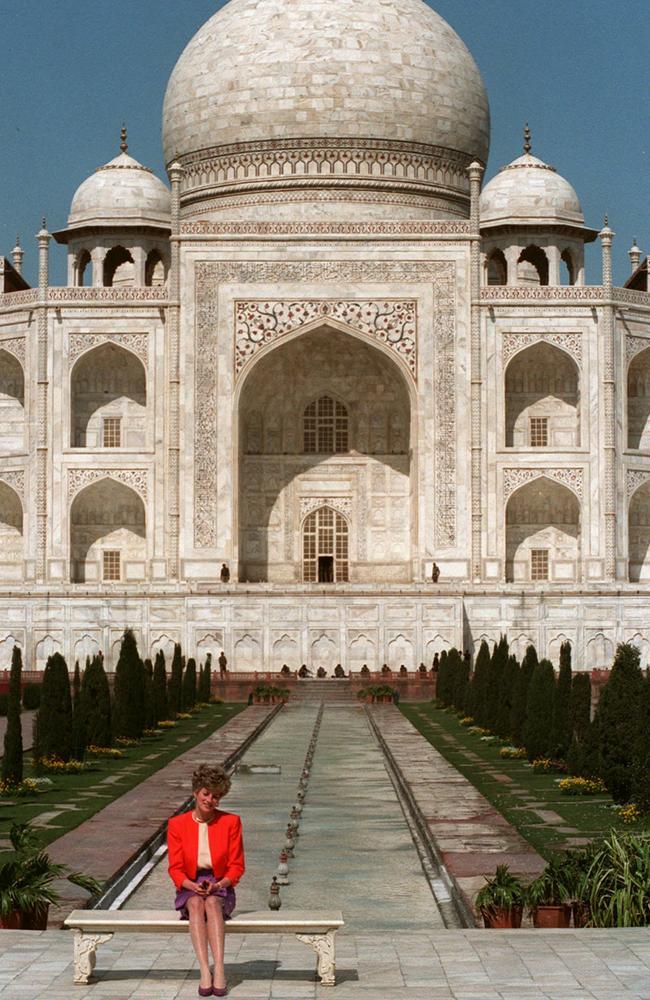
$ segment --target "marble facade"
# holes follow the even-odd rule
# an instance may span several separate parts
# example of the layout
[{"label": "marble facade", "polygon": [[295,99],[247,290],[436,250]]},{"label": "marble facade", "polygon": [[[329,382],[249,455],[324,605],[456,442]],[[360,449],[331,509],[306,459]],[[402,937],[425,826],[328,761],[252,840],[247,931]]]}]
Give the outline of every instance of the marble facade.
[{"label": "marble facade", "polygon": [[[315,99],[328,88],[314,75],[303,84],[315,102],[288,97],[299,128],[272,102],[255,129],[238,128],[230,102],[224,135],[205,132],[198,87],[194,120],[182,89],[196,57],[191,42],[169,81],[165,138],[171,192],[122,148],[74,196],[68,227],[54,235],[68,250],[68,286],[52,287],[47,279],[51,233],[39,232],[39,286],[0,294],[0,669],[18,640],[35,668],[56,648],[72,661],[100,648],[110,662],[123,627],[133,626],[147,655],[179,639],[192,651],[225,650],[234,669],[279,669],[281,665],[416,666],[453,642],[466,648],[506,631],[517,649],[530,641],[556,661],[563,640],[573,643],[577,667],[606,666],[618,641],[631,639],[647,654],[650,565],[650,294],[611,284],[611,231],[586,229],[575,191],[554,170],[526,151],[481,190],[488,108],[469,54],[446,24],[418,0],[407,0],[423,37],[409,30],[403,46],[423,53],[430,35],[443,40],[453,73],[420,81],[433,103],[453,85],[472,89],[472,116],[462,120],[462,94],[451,103],[460,123],[445,148],[446,126],[425,140],[407,114],[393,134],[369,97],[358,137],[343,114],[338,135]],[[203,36],[217,50],[223,18],[247,17],[253,0],[235,0],[209,21]],[[601,285],[584,285],[583,249],[600,235],[604,275]],[[323,5],[300,0],[299,11],[308,27]],[[204,70],[219,92],[217,56]],[[312,528],[324,508],[334,527]],[[351,33],[346,5],[331,4]],[[378,59],[395,50],[379,35]],[[382,16],[393,17],[393,0],[381,0]],[[272,15],[278,0],[263,0],[262,11]],[[230,568],[230,583],[219,582],[222,563]],[[440,569],[440,583],[430,582],[434,560]]]}]

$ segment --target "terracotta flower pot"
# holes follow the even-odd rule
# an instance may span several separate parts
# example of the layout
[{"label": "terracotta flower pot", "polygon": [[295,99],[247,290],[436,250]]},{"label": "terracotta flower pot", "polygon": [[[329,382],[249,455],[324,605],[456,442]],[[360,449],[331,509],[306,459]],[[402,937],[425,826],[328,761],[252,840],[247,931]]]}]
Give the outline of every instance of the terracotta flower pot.
[{"label": "terracotta flower pot", "polygon": [[561,904],[559,905],[541,905],[536,907],[532,910],[533,926],[537,928],[545,929],[550,928],[567,928],[570,926],[571,914],[571,904]]},{"label": "terracotta flower pot", "polygon": [[504,907],[482,908],[480,912],[486,928],[496,929],[519,928],[522,922],[523,906],[514,906],[508,908]]}]

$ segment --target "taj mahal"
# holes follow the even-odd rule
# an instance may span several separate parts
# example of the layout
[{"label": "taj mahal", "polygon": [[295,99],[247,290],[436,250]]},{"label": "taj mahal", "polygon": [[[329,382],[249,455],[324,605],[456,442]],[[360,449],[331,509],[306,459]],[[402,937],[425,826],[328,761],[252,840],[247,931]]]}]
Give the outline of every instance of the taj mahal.
[{"label": "taj mahal", "polygon": [[[182,53],[166,87],[162,127],[166,181],[135,159],[137,139],[123,132],[119,153],[77,186],[64,228],[38,232],[39,281],[31,288],[22,275],[23,248],[0,258],[0,669],[7,666],[16,641],[35,670],[57,649],[71,662],[102,650],[110,668],[125,625],[133,628],[144,656],[178,642],[199,655],[226,650],[231,670],[327,669],[430,664],[434,653],[454,645],[467,650],[506,631],[515,653],[531,642],[556,663],[562,641],[570,641],[577,669],[609,665],[618,641],[634,641],[647,662],[650,643],[650,300],[646,263],[634,246],[627,286],[612,285],[612,229],[587,225],[575,190],[534,146],[534,136],[513,122],[513,161],[486,178],[490,123],[487,93],[474,59],[452,28],[421,0],[231,0],[201,28]],[[598,240],[602,257],[602,283],[585,284],[584,246]],[[67,254],[67,285],[49,285],[49,262],[55,241]]]}]

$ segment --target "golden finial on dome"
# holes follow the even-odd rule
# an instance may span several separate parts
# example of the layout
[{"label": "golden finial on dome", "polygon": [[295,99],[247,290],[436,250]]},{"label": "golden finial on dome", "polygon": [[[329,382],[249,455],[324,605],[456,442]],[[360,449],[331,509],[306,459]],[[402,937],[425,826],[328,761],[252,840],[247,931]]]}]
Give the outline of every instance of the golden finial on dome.
[{"label": "golden finial on dome", "polygon": [[127,124],[123,123],[121,129],[120,136],[121,140],[120,145],[120,150],[122,153],[126,153],[128,149],[127,138],[127,130],[126,125]]},{"label": "golden finial on dome", "polygon": [[524,130],[524,154],[530,154],[532,149],[531,140],[531,133],[528,122],[527,124],[526,122]]}]

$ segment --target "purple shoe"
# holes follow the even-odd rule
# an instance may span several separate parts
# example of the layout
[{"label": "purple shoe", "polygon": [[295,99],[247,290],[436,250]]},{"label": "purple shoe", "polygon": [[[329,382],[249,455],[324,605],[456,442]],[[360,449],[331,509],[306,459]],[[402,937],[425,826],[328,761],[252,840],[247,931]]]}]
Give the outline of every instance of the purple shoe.
[{"label": "purple shoe", "polygon": [[212,995],[216,997],[225,997],[229,991],[227,986],[223,988],[212,987]]},{"label": "purple shoe", "polygon": [[199,985],[198,992],[199,997],[209,997],[213,995],[213,988],[211,987],[204,988]]}]

